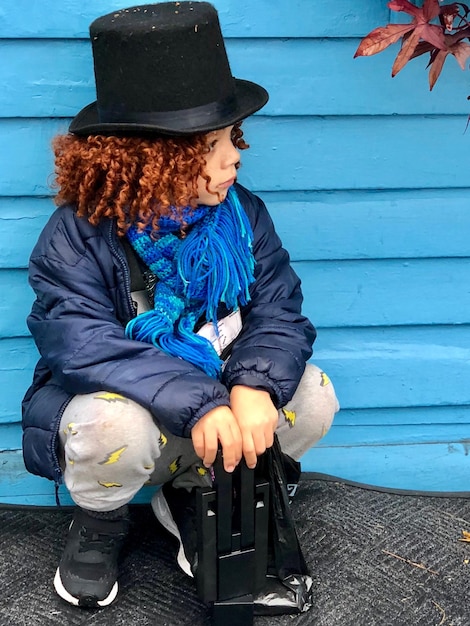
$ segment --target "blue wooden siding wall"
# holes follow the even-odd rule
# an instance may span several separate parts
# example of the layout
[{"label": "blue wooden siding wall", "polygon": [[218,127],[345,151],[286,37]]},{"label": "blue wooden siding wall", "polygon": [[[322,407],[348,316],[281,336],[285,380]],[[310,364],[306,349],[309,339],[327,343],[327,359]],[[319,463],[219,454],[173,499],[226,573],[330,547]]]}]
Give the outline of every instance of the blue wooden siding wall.
[{"label": "blue wooden siding wall", "polygon": [[[360,38],[373,28],[390,20],[385,0],[338,0],[330,4],[311,0],[216,0],[234,74],[263,83],[272,95],[266,109],[246,122],[245,133],[253,148],[245,155],[240,180],[264,197],[304,284],[305,310],[320,331],[314,359],[332,376],[343,408],[326,438],[304,457],[304,468],[381,486],[409,489],[464,491],[469,489],[470,362],[469,155],[470,133],[466,134],[469,82],[451,58],[432,95],[428,93],[424,63],[415,60],[393,81],[389,72],[396,49],[369,59],[352,59]],[[87,31],[89,22],[99,15],[126,5],[120,0],[2,0],[0,11],[0,371],[0,502],[53,504],[53,485],[25,473],[21,458],[20,401],[30,381],[37,354],[24,322],[33,298],[26,277],[28,254],[53,207],[49,185],[52,166],[49,144],[53,134],[64,131],[71,116],[94,98],[91,54]]]}]

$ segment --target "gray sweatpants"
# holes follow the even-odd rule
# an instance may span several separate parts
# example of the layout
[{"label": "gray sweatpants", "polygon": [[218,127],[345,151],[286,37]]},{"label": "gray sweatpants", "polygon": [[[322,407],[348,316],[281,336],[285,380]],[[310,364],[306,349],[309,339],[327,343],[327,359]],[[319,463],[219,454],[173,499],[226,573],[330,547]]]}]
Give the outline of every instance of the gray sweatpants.
[{"label": "gray sweatpants", "polygon": [[[75,503],[86,509],[98,511],[110,511],[128,503],[144,484],[162,484],[173,479],[175,486],[184,487],[211,485],[209,473],[195,453],[191,439],[177,437],[155,422],[150,412],[135,402],[118,394],[102,391],[94,393],[74,396],[64,412],[60,426],[60,439],[65,483]],[[339,408],[333,386],[326,374],[314,365],[308,365],[293,398],[279,413],[277,433],[283,451],[297,460],[329,430],[335,413]]]}]

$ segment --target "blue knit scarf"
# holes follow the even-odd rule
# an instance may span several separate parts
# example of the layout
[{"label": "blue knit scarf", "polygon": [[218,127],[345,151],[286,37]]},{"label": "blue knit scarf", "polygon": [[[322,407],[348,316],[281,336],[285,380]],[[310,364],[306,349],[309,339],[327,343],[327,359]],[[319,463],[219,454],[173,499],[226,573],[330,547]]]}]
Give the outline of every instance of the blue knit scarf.
[{"label": "blue knit scarf", "polygon": [[187,208],[182,211],[182,220],[192,228],[184,239],[177,237],[181,227],[181,219],[175,214],[158,218],[158,232],[153,234],[150,226],[141,232],[133,225],[126,234],[133,248],[157,278],[154,300],[154,309],[139,315],[126,325],[126,334],[129,338],[150,343],[170,355],[179,357],[197,366],[210,376],[216,378],[220,377],[222,362],[210,341],[194,332],[195,325],[202,316],[209,322],[214,322],[217,333],[217,309],[222,302],[230,310],[234,310],[250,301],[249,286],[254,280],[253,272],[255,263],[252,251],[253,234],[246,214],[232,186],[225,200],[215,207],[200,205],[195,209]]}]

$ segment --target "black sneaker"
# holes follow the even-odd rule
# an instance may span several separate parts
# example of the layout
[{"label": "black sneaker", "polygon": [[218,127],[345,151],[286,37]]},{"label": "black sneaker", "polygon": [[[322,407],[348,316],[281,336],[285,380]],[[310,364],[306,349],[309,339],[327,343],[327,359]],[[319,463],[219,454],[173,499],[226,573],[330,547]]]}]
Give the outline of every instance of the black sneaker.
[{"label": "black sneaker", "polygon": [[174,488],[170,483],[166,483],[154,495],[151,502],[152,508],[157,519],[165,529],[179,540],[179,548],[177,558],[178,565],[189,577],[194,577],[197,565],[197,538],[196,515],[196,492],[195,487],[189,491],[184,488]]},{"label": "black sneaker", "polygon": [[91,608],[103,607],[109,605],[116,597],[118,590],[118,559],[121,547],[128,532],[129,522],[127,514],[127,507],[123,507],[123,514],[113,518],[114,511],[100,518],[91,516],[88,512],[80,508],[76,509],[69,531],[66,545],[54,579],[54,585],[58,595],[68,602],[76,606]]}]

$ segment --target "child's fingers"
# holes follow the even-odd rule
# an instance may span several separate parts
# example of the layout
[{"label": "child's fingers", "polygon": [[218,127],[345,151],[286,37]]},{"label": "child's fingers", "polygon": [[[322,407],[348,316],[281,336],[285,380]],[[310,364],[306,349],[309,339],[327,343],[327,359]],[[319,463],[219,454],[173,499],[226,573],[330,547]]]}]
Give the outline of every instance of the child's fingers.
[{"label": "child's fingers", "polygon": [[209,467],[214,463],[217,454],[218,448],[218,438],[216,429],[210,430],[212,429],[204,428],[204,449],[202,457],[204,466]]},{"label": "child's fingers", "polygon": [[265,450],[263,450],[263,452],[268,448],[272,447],[274,443],[274,431],[268,424],[268,426],[265,430]]},{"label": "child's fingers", "polygon": [[242,438],[239,426],[232,413],[228,407],[218,407],[208,413],[198,421],[192,429],[191,434],[195,451],[202,460],[205,466],[211,466],[215,460],[220,442],[223,453],[223,461],[226,471],[232,472],[238,464],[242,456]]},{"label": "child's fingers", "polygon": [[257,457],[264,453],[266,449],[272,446],[274,442],[274,434],[271,428],[269,426],[264,430],[247,431],[243,436],[243,453],[247,464],[249,468],[255,468],[257,461]]},{"label": "child's fingers", "polygon": [[[206,427],[195,430],[199,435],[201,439],[197,438],[198,446],[194,445],[194,449],[196,450],[196,454],[202,459],[202,462],[205,467],[209,467],[214,463],[216,455],[217,455],[218,443],[217,431]],[[193,434],[195,429],[195,428],[193,428]],[[193,444],[194,442],[194,435],[193,437]]]},{"label": "child's fingers", "polygon": [[242,453],[241,436],[239,432],[238,425],[234,422],[235,430],[229,425],[222,429],[219,435],[220,442],[222,447],[222,451],[224,468],[227,472],[233,472],[235,468],[238,464],[241,458]]},{"label": "child's fingers", "polygon": [[194,449],[198,457],[202,459],[204,458],[205,451],[204,436],[204,432],[199,429],[193,428],[191,432],[191,436],[193,444]]},{"label": "child's fingers", "polygon": [[243,453],[247,466],[251,469],[256,467],[257,460],[257,456],[256,449],[253,437],[251,432],[243,433]]},{"label": "child's fingers", "polygon": [[206,467],[210,467],[213,463],[217,454],[218,444],[217,430],[215,429],[208,428],[206,423],[201,420],[192,428],[191,435],[194,449],[197,455],[202,459],[203,463]]}]

